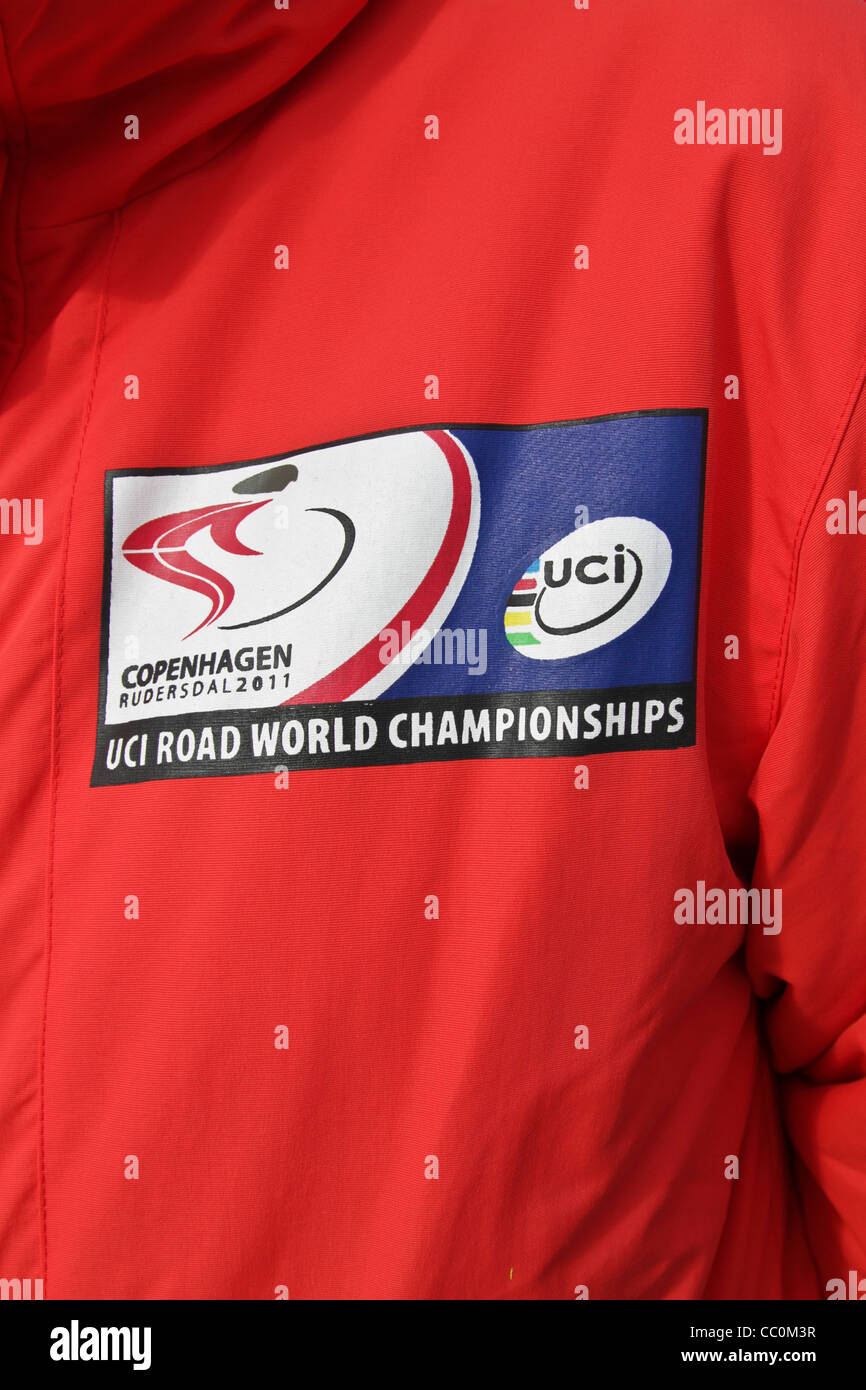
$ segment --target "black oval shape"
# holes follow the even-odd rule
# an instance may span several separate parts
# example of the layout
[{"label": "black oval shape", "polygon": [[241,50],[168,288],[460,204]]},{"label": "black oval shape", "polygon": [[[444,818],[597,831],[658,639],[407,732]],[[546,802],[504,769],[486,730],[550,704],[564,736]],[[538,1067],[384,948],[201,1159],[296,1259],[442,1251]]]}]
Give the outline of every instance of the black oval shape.
[{"label": "black oval shape", "polygon": [[280,491],[291,482],[297,480],[298,472],[296,465],[292,464],[281,464],[242,480],[233,486],[232,491],[237,494],[246,495]]}]

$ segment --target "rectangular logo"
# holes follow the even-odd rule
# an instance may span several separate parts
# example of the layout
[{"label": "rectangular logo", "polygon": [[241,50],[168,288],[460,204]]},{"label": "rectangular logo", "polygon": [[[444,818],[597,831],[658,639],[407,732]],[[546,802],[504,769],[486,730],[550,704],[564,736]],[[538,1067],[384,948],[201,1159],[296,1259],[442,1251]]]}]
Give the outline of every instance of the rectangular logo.
[{"label": "rectangular logo", "polygon": [[559,756],[688,746],[695,743],[695,663],[707,411],[696,409],[649,411],[522,427],[486,425],[432,426],[384,432],[258,460],[201,467],[109,470],[105,488],[105,548],[98,731],[92,786],[175,778],[463,759]]}]

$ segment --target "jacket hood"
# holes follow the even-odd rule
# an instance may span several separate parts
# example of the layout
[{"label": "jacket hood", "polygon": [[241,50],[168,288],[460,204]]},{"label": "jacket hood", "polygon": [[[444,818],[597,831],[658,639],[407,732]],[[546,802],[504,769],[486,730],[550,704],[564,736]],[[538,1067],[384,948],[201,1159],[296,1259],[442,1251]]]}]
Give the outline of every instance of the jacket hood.
[{"label": "jacket hood", "polygon": [[[219,153],[255,119],[264,105],[332,41],[365,4],[367,0],[293,0],[288,8],[276,8],[273,0],[152,0],[141,6],[118,4],[118,0],[81,0],[71,7],[60,0],[37,0],[27,7],[18,0],[0,0],[0,120],[2,127],[0,174],[9,159],[8,175],[20,169],[20,224],[25,227],[53,225],[103,212],[147,192]],[[138,117],[138,139],[129,138],[130,116]]]}]

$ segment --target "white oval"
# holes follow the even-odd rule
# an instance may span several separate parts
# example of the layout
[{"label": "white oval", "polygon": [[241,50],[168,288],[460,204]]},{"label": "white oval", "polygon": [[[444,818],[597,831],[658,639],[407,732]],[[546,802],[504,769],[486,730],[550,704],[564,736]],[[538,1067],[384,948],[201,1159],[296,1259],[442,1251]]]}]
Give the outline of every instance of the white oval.
[{"label": "white oval", "polygon": [[572,657],[599,648],[625,633],[647,613],[662,592],[671,570],[672,550],[666,534],[652,522],[639,517],[607,517],[575,529],[544,552],[523,575],[505,608],[505,635],[519,654],[538,661]]}]

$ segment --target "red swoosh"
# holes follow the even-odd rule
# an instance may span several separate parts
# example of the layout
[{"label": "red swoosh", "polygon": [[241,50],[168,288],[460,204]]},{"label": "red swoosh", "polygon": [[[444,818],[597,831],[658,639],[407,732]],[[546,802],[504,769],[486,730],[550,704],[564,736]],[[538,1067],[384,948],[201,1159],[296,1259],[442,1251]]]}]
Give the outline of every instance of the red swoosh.
[{"label": "red swoosh", "polygon": [[[444,431],[425,431],[443,452],[450,469],[453,489],[451,513],[443,540],[430,568],[415,591],[387,626],[396,628],[402,635],[404,621],[409,623],[409,641],[429,617],[444,593],[460,559],[469,526],[472,494],[470,473],[462,451],[454,439]],[[348,699],[382,670],[380,638],[378,634],[340,666],[282,704],[337,702]]]}]

